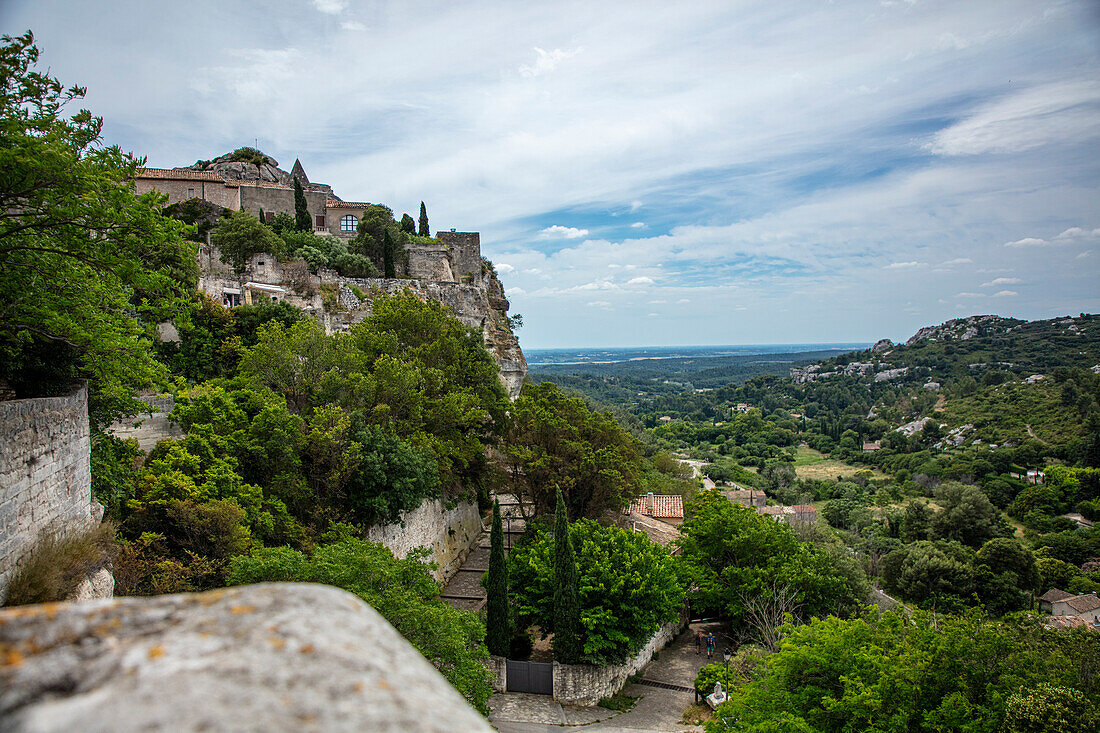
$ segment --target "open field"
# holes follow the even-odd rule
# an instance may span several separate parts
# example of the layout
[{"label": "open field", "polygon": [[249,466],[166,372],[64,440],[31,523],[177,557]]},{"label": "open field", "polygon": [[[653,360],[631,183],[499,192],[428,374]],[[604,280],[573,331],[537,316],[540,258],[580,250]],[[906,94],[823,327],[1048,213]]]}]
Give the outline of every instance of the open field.
[{"label": "open field", "polygon": [[[795,472],[799,478],[820,480],[829,479],[835,479],[839,476],[844,478],[848,478],[863,470],[870,470],[865,467],[859,466],[853,466],[843,462],[829,458],[823,454],[807,446],[800,446],[797,450],[794,463]],[[888,475],[874,469],[873,473],[875,478],[884,478]]]}]

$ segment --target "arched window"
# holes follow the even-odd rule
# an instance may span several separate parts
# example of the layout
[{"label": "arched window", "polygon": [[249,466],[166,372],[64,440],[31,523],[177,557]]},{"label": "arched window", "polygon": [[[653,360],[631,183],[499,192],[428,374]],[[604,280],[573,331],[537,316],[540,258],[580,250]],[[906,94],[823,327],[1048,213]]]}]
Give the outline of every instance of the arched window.
[{"label": "arched window", "polygon": [[358,220],[356,216],[348,214],[342,217],[341,222],[341,231],[348,232],[354,232],[357,230]]}]

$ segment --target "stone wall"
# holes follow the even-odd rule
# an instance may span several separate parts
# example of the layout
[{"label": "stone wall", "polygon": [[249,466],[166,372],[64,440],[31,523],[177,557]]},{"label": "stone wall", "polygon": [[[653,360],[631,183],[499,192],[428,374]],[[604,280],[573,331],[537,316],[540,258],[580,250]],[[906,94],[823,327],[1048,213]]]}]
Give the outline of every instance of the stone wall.
[{"label": "stone wall", "polygon": [[400,521],[390,524],[371,527],[366,536],[367,540],[385,545],[398,557],[403,558],[414,548],[423,546],[432,551],[432,559],[439,565],[433,576],[442,583],[452,576],[462,564],[472,544],[479,536],[482,530],[481,516],[474,502],[461,502],[451,509],[444,508],[442,501],[437,499],[423,502],[418,508],[402,514]]},{"label": "stone wall", "polygon": [[651,659],[654,653],[661,649],[677,636],[684,627],[686,619],[682,619],[662,625],[636,655],[623,664],[600,667],[585,664],[569,665],[553,662],[553,698],[559,702],[585,706],[595,705],[602,699],[613,695],[621,690],[630,676],[640,671]]},{"label": "stone wall", "polygon": [[472,282],[480,282],[482,265],[480,247],[480,236],[478,232],[468,232],[442,231],[435,234],[438,241],[449,248],[451,254],[450,259],[454,275],[459,282],[464,282],[467,275],[472,276]]},{"label": "stone wall", "polygon": [[492,683],[492,687],[495,692],[507,692],[507,658],[502,656],[490,655],[484,663],[493,676]]},{"label": "stone wall", "polygon": [[346,591],[319,584],[274,583],[216,590],[204,593],[120,599],[79,604],[48,604],[0,611],[0,729],[14,733],[146,731],[422,731],[490,733],[491,727],[436,670],[370,606]]},{"label": "stone wall", "polygon": [[90,443],[86,385],[81,385],[66,396],[0,401],[0,601],[6,594],[7,584],[17,563],[45,531],[69,532],[82,529],[101,519],[103,508],[91,498]]}]

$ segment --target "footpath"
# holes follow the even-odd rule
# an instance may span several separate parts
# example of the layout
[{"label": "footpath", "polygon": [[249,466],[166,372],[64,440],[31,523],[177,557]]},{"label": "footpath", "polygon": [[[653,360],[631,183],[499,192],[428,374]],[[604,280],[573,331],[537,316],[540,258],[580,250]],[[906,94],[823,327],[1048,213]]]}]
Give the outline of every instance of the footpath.
[{"label": "footpath", "polygon": [[[456,608],[477,612],[483,608],[486,602],[487,591],[481,583],[482,576],[488,571],[490,549],[490,527],[483,526],[482,532],[476,540],[462,565],[443,587],[441,598]],[[514,504],[515,500],[509,494],[497,497],[500,502],[504,533],[505,553],[506,557],[513,542],[523,535],[525,526]]]},{"label": "footpath", "polygon": [[[498,693],[489,698],[490,722],[500,733],[542,733],[561,730],[561,726],[576,727],[584,731],[607,733],[629,733],[639,731],[658,731],[664,733],[698,732],[703,728],[681,723],[683,712],[695,699],[693,685],[699,669],[707,663],[722,660],[720,651],[716,652],[714,659],[708,660],[705,653],[696,654],[694,643],[695,630],[719,634],[719,624],[694,623],[666,647],[642,671],[642,680],[623,689],[625,694],[639,698],[632,709],[626,712],[619,712],[600,707],[578,707],[559,704],[549,696],[513,693]],[[719,651],[727,641],[719,637]]]}]

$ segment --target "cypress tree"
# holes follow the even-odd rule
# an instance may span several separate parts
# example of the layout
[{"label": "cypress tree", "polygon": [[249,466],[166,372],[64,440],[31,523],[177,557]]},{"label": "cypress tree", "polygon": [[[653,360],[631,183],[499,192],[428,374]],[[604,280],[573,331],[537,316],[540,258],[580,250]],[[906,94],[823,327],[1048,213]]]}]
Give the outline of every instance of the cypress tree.
[{"label": "cypress tree", "polygon": [[265,215],[264,210],[260,207],[258,216],[261,223],[266,223]]},{"label": "cypress tree", "polygon": [[426,211],[425,203],[422,201],[420,206],[419,225],[419,230],[418,232],[419,236],[430,237],[428,217]]},{"label": "cypress tree", "polygon": [[578,579],[573,548],[570,539],[566,506],[559,486],[557,493],[557,502],[555,514],[554,599],[554,633],[553,650],[555,659],[562,663],[574,664],[581,661],[583,650],[583,642],[578,595]]},{"label": "cypress tree", "polygon": [[384,278],[396,278],[395,272],[394,254],[395,247],[393,239],[388,228],[384,230],[383,243],[383,256]]},{"label": "cypress tree", "polygon": [[401,231],[410,234],[416,234],[416,224],[412,217],[406,213],[403,216],[400,225]]},{"label": "cypress tree", "polygon": [[296,229],[300,231],[312,231],[312,222],[304,192],[298,177],[294,177],[295,220]]},{"label": "cypress tree", "polygon": [[490,541],[490,554],[488,572],[486,578],[487,599],[486,614],[486,644],[491,655],[507,656],[510,648],[511,634],[508,607],[508,580],[499,503],[494,500]]}]

